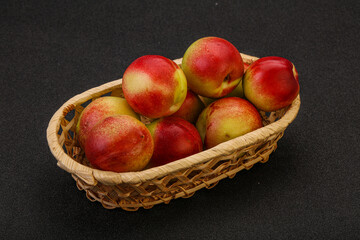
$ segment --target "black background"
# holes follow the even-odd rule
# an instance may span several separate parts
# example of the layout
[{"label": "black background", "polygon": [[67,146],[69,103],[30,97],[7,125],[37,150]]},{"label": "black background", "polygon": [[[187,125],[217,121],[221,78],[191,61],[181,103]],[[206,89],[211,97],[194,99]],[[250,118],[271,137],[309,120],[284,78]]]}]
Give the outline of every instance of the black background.
[{"label": "black background", "polygon": [[[1,113],[0,235],[4,239],[170,239],[355,239],[359,237],[360,203],[359,175],[360,147],[359,42],[360,8],[359,1],[182,1],[8,1],[1,4],[0,66],[1,70]],[[57,167],[55,158],[51,154],[46,141],[46,129],[51,116],[68,99],[88,89],[122,77],[123,72],[132,61],[145,54],[157,54],[173,59],[180,58],[191,43],[204,36],[217,36],[229,40],[243,53],[260,57],[275,55],[287,58],[295,64],[299,73],[302,105],[298,116],[285,132],[276,152],[271,155],[268,163],[255,165],[250,171],[242,171],[232,179],[226,179],[210,190],[200,190],[191,198],[174,200],[168,205],[158,205],[151,209],[128,212],[121,210],[105,210],[99,202],[91,203],[82,191],[78,191],[70,174]]]}]

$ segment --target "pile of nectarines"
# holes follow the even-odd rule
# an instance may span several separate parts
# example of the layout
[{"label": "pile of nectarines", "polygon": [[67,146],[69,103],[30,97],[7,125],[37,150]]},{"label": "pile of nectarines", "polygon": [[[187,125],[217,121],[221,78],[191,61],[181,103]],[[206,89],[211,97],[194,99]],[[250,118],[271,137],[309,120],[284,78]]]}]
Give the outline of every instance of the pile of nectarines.
[{"label": "pile of nectarines", "polygon": [[[104,170],[117,172],[136,171],[165,164],[194,154],[262,127],[262,119],[258,110],[270,112],[283,108],[291,104],[298,94],[299,90],[298,75],[294,66],[289,60],[279,57],[267,57],[261,58],[250,65],[244,63],[238,50],[231,43],[224,39],[216,37],[204,37],[191,44],[183,56],[181,67],[171,60],[162,56],[154,55],[142,56],[131,63],[123,74],[122,89],[125,99],[117,96],[108,96],[98,98],[89,104],[82,112],[76,127],[76,134],[79,144],[84,151],[87,158],[94,167]],[[140,121],[140,115],[147,117],[152,122],[146,125]]]}]

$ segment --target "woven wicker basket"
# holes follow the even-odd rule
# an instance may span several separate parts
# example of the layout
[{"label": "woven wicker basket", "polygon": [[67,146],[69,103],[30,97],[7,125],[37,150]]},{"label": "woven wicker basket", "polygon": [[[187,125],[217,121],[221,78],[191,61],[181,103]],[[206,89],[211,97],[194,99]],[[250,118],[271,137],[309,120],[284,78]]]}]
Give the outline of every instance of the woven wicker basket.
[{"label": "woven wicker basket", "polygon": [[[270,155],[277,147],[277,142],[283,135],[285,128],[296,118],[300,105],[300,95],[296,98],[290,106],[275,112],[267,113],[260,111],[264,123],[264,127],[237,138],[218,145],[212,148],[165,165],[137,172],[118,173],[99,170],[91,167],[77,141],[75,134],[75,127],[81,112],[90,101],[102,96],[110,94],[115,90],[121,89],[122,80],[120,79],[89,90],[70,99],[54,114],[49,123],[47,131],[47,138],[50,149],[57,161],[58,166],[71,174],[74,179],[79,190],[85,190],[87,198],[92,201],[99,201],[106,208],[110,209],[119,207],[129,211],[135,211],[142,207],[148,209],[159,203],[167,203],[171,200],[181,197],[185,198],[190,197],[198,190],[202,188],[212,188],[222,179],[227,177],[233,178],[236,173],[244,169],[249,170],[255,163],[268,161]],[[250,64],[258,58],[242,54],[243,61]],[[176,59],[175,63],[180,64],[182,59]]]}]

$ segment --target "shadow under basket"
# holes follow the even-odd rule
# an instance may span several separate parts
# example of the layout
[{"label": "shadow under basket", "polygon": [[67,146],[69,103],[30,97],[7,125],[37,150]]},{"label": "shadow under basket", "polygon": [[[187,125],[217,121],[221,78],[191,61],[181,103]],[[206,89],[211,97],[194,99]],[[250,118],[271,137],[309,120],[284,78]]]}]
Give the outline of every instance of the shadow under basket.
[{"label": "shadow under basket", "polygon": [[[135,211],[142,207],[148,209],[159,203],[168,203],[172,200],[180,197],[185,198],[191,197],[196,191],[205,187],[209,189],[215,186],[221,179],[234,177],[236,173],[244,169],[249,170],[255,163],[268,161],[270,155],[277,147],[278,140],[282,137],[287,126],[296,118],[300,105],[300,95],[296,98],[290,106],[271,113],[259,111],[263,119],[264,127],[234,139],[228,141],[194,155],[181,159],[165,165],[136,172],[117,173],[108,171],[104,171],[93,168],[87,160],[83,151],[79,146],[75,133],[75,128],[80,114],[86,105],[96,98],[117,92],[117,96],[123,96],[121,89],[122,80],[120,79],[91,89],[68,100],[52,117],[47,128],[47,138],[50,150],[58,162],[58,166],[71,174],[74,179],[79,190],[85,190],[87,198],[92,201],[98,201],[107,209],[119,208],[130,211]],[[250,64],[259,58],[241,54],[245,63]],[[174,61],[180,65],[181,58]]]}]

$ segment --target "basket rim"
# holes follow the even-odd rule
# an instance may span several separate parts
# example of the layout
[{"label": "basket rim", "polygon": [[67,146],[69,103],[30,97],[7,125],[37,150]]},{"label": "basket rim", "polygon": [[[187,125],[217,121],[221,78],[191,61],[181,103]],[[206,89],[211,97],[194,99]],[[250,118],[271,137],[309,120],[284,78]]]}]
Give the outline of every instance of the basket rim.
[{"label": "basket rim", "polygon": [[[214,147],[182,159],[177,160],[168,164],[136,172],[127,172],[119,173],[91,168],[76,161],[67,155],[60,144],[57,134],[61,121],[66,115],[71,110],[77,105],[81,104],[94,97],[99,97],[108,92],[116,88],[122,83],[122,79],[118,79],[90,89],[69,99],[58,109],[52,117],[48,125],[47,132],[47,139],[50,150],[58,162],[58,166],[68,172],[76,175],[90,185],[95,185],[100,182],[107,185],[113,185],[125,183],[135,184],[144,182],[176,172],[210,160],[214,158],[228,155],[238,149],[247,147],[280,132],[284,131],[286,128],[296,117],[300,107],[300,93],[289,107],[284,116],[275,122],[256,130],[218,145]],[[259,58],[252,56],[240,53],[245,62],[253,62]],[[179,65],[182,59],[173,60]]]}]

